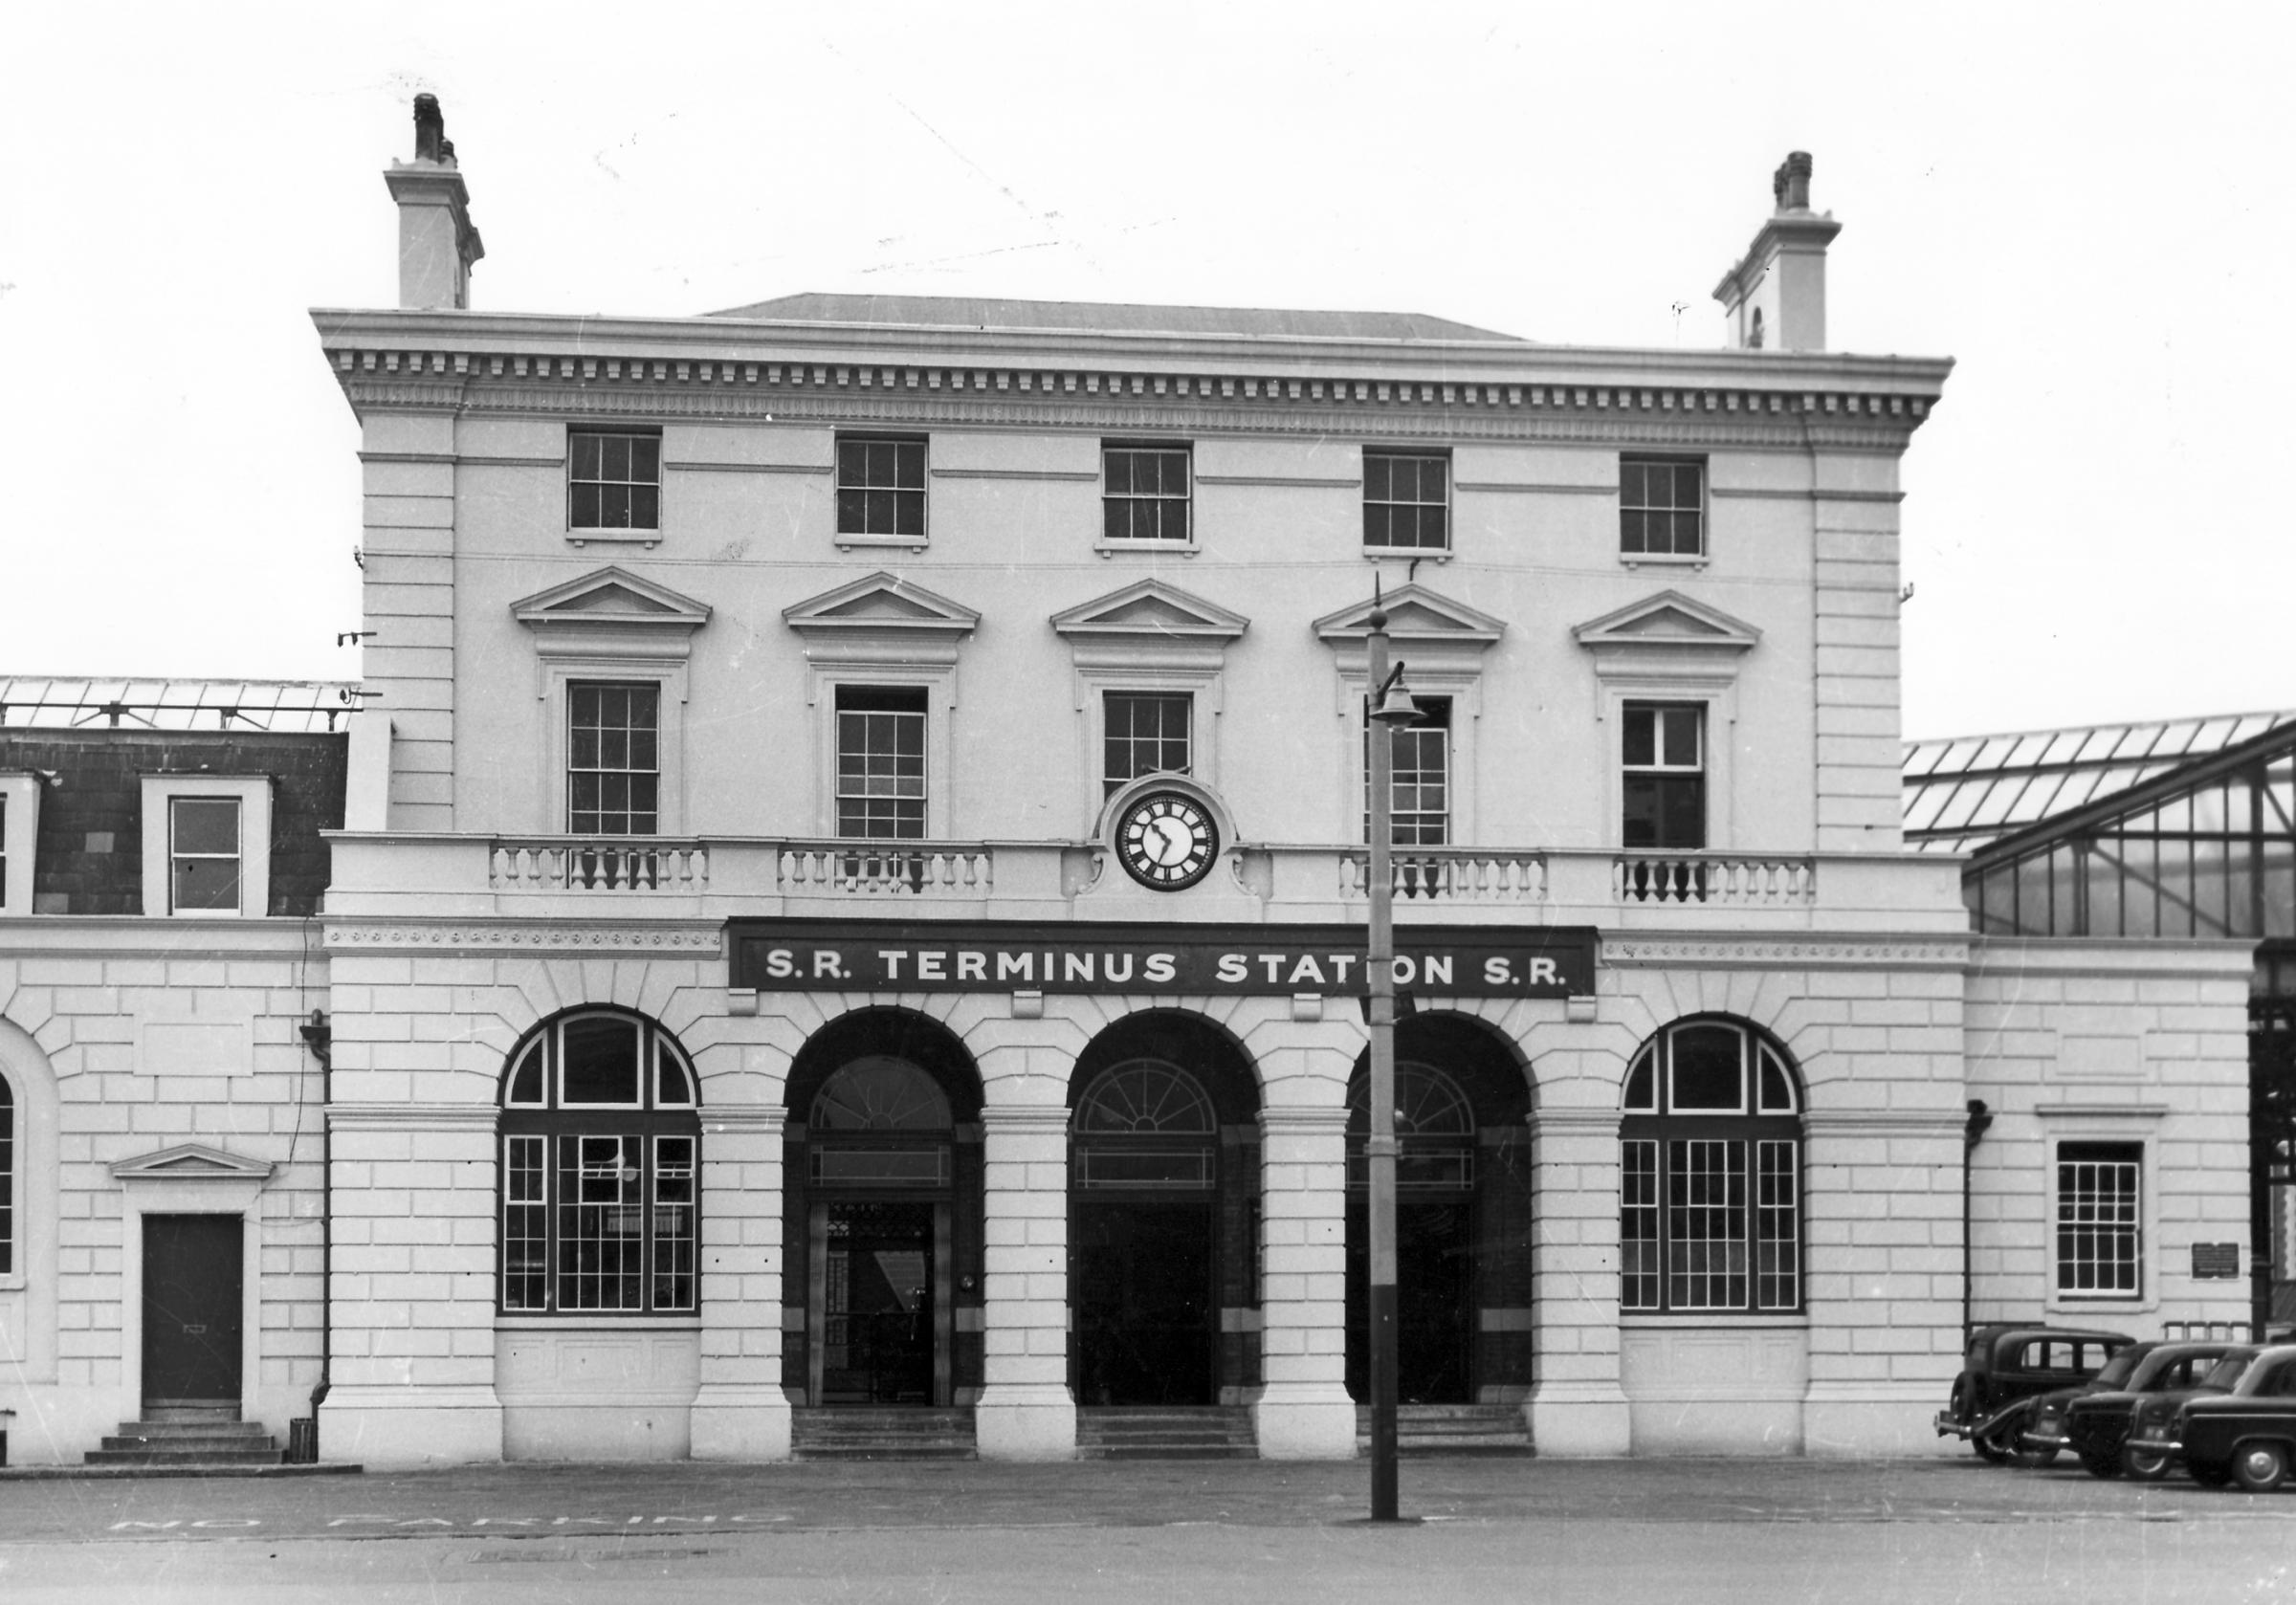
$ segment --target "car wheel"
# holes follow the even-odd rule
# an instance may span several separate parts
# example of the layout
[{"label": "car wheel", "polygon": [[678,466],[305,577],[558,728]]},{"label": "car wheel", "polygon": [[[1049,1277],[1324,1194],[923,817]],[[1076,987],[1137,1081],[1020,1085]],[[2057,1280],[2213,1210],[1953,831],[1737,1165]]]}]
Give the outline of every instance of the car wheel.
[{"label": "car wheel", "polygon": [[2286,1450],[2276,1442],[2251,1441],[2239,1446],[2234,1455],[2230,1470],[2232,1478],[2244,1490],[2254,1493],[2267,1493],[2279,1486],[2288,1474],[2288,1458]]},{"label": "car wheel", "polygon": [[2223,1487],[2230,1482],[2232,1475],[2231,1465],[2222,1462],[2187,1461],[2187,1468],[2194,1481],[2203,1486],[2214,1488]]},{"label": "car wheel", "polygon": [[1973,1447],[1980,1458],[1991,1463],[2001,1464],[2013,1462],[2017,1455],[2014,1438],[2014,1426],[1973,1435],[1971,1441]]},{"label": "car wheel", "polygon": [[2123,1468],[2121,1459],[2115,1455],[2086,1451],[2080,1457],[2084,1468],[2093,1477],[2104,1480],[2110,1480],[2120,1476]]},{"label": "car wheel", "polygon": [[2168,1455],[2160,1452],[2125,1448],[2122,1453],[2121,1469],[2130,1481],[2152,1483],[2163,1481],[2170,1471],[2171,1461]]}]

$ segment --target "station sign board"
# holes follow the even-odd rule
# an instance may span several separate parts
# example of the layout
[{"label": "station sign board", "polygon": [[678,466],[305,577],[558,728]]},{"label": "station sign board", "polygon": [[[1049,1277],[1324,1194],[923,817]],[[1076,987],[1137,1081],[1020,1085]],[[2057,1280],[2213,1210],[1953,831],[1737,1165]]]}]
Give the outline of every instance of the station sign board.
[{"label": "station sign board", "polygon": [[[1356,995],[1365,993],[1366,933],[1359,925],[1244,926],[926,921],[893,922],[758,918],[728,921],[732,986],[764,991],[1012,992],[1240,996]],[[1426,996],[1562,998],[1594,993],[1597,934],[1593,927],[1397,927],[1394,973],[1398,989]]]}]

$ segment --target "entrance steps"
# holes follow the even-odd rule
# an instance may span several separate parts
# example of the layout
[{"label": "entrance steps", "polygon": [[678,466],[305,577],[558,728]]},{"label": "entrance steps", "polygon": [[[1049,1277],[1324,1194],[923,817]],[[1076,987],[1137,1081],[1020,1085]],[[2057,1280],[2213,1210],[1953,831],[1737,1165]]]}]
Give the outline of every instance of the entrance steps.
[{"label": "entrance steps", "polygon": [[[1530,1457],[1534,1451],[1522,1407],[1518,1404],[1405,1404],[1398,1406],[1398,1454],[1404,1457],[1457,1455]],[[1364,1457],[1370,1454],[1371,1416],[1369,1406],[1358,1405],[1357,1413],[1358,1456]]]},{"label": "entrance steps", "polygon": [[92,1466],[276,1466],[282,1462],[278,1442],[259,1422],[241,1421],[237,1408],[154,1408],[149,1419],[121,1421],[118,1434],[104,1436],[99,1449],[84,1452],[84,1462]]},{"label": "entrance steps", "polygon": [[972,1409],[863,1405],[792,1408],[792,1458],[801,1461],[909,1461],[978,1459]]},{"label": "entrance steps", "polygon": [[1256,1459],[1258,1452],[1249,1409],[1242,1406],[1144,1407],[1080,1407],[1077,1411],[1077,1454],[1080,1459],[1159,1460]]}]

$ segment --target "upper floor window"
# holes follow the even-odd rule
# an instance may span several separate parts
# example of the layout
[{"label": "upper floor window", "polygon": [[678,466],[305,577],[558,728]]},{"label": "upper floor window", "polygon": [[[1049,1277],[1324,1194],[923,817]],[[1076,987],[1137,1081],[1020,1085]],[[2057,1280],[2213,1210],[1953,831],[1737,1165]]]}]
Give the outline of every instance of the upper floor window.
[{"label": "upper floor window", "polygon": [[514,1050],[503,1078],[500,1165],[500,1301],[503,1311],[521,1313],[680,1313],[696,1309],[700,1134],[696,1085],[691,1065],[669,1033],[647,1020],[616,1011],[585,1010],[555,1019]]},{"label": "upper floor window", "polygon": [[660,524],[660,437],[652,433],[577,429],[571,432],[569,447],[569,528],[578,531],[658,531]]},{"label": "upper floor window", "polygon": [[1187,693],[1109,692],[1103,697],[1103,795],[1111,795],[1131,781],[1153,773],[1191,773],[1192,696]]},{"label": "upper floor window", "polygon": [[2137,1141],[2061,1141],[2056,1148],[2056,1290],[2064,1298],[2124,1298],[2141,1295],[2143,1267],[2141,1197],[2144,1145]]},{"label": "upper floor window", "polygon": [[271,787],[268,778],[168,774],[142,778],[143,895],[146,913],[193,917],[261,916],[270,911]]},{"label": "upper floor window", "polygon": [[842,684],[836,688],[836,826],[839,837],[918,840],[927,834],[926,688]]},{"label": "upper floor window", "polygon": [[653,835],[658,830],[660,780],[659,738],[660,688],[654,684],[571,683],[567,686],[567,831],[579,835]]},{"label": "upper floor window", "polygon": [[1104,539],[1113,542],[1156,541],[1185,544],[1191,541],[1191,451],[1187,446],[1109,445],[1104,447]]},{"label": "upper floor window", "polygon": [[1737,1312],[1796,1309],[1801,1304],[1799,1153],[1800,1116],[1795,1078],[1782,1053],[1750,1027],[1731,1021],[1704,1018],[1668,1026],[1644,1044],[1629,1065],[1623,1090],[1621,1133],[1621,1304],[1623,1310]]},{"label": "upper floor window", "polygon": [[836,442],[837,535],[923,541],[926,534],[926,441],[919,439],[846,436]]},{"label": "upper floor window", "polygon": [[1703,705],[1627,702],[1622,708],[1623,818],[1621,844],[1627,848],[1699,849],[1706,846],[1706,788]]},{"label": "upper floor window", "polygon": [[1704,557],[1705,465],[1702,461],[1631,456],[1621,459],[1621,550],[1623,557]]},{"label": "upper floor window", "polygon": [[1445,454],[1367,451],[1363,454],[1363,543],[1367,547],[1419,551],[1448,550],[1449,459]]},{"label": "upper floor window", "polygon": [[206,911],[238,912],[241,904],[242,825],[240,801],[230,797],[176,797],[169,801],[170,909],[176,912]]},{"label": "upper floor window", "polygon": [[[1396,846],[1446,845],[1450,839],[1452,700],[1449,696],[1414,697],[1420,719],[1413,724],[1391,727],[1391,842]],[[1367,806],[1369,779],[1368,743],[1373,735],[1367,728],[1365,771]],[[1364,835],[1369,836],[1368,817]]]}]

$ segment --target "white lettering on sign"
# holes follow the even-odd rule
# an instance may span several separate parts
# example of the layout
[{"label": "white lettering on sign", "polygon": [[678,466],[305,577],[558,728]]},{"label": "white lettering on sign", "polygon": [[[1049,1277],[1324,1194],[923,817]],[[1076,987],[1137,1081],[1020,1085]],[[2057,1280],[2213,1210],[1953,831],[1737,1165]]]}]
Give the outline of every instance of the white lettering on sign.
[{"label": "white lettering on sign", "polygon": [[944,973],[944,954],[932,951],[920,951],[916,956],[916,977],[920,980],[939,980],[947,978]]},{"label": "white lettering on sign", "polygon": [[1143,980],[1153,983],[1170,982],[1176,978],[1176,956],[1166,953],[1153,953],[1148,956],[1143,970]]},{"label": "white lettering on sign", "polygon": [[986,955],[980,952],[965,951],[957,954],[957,979],[961,980],[981,981],[985,980]]},{"label": "white lettering on sign", "polygon": [[1218,960],[1216,978],[1225,982],[1240,982],[1248,978],[1244,956],[1235,954],[1223,954]]},{"label": "white lettering on sign", "polygon": [[1131,981],[1133,976],[1134,956],[1129,953],[1119,954],[1112,953],[1107,956],[1102,970],[1102,978],[1105,982],[1113,984]]},{"label": "white lettering on sign", "polygon": [[1094,956],[1089,953],[1083,954],[1070,953],[1064,956],[1065,961],[1063,978],[1070,981],[1080,980],[1090,982],[1094,981]]},{"label": "white lettering on sign", "polygon": [[1546,984],[1560,984],[1556,959],[1542,956],[1530,960],[1530,983],[1534,985]]},{"label": "white lettering on sign", "polygon": [[1491,956],[1485,959],[1484,974],[1485,984],[1492,986],[1505,986],[1511,984],[1512,979],[1512,970],[1510,961],[1502,956]]},{"label": "white lettering on sign", "polygon": [[909,956],[906,950],[878,950],[877,956],[884,965],[887,978],[891,979],[899,979],[901,963]]},{"label": "white lettering on sign", "polygon": [[766,962],[766,975],[772,978],[793,978],[798,973],[793,953],[786,949],[774,949],[769,951]]},{"label": "white lettering on sign", "polygon": [[1295,986],[1305,981],[1313,981],[1319,987],[1325,984],[1325,978],[1314,956],[1302,955],[1293,967],[1289,982]]},{"label": "white lettering on sign", "polygon": [[833,950],[815,949],[813,956],[813,976],[815,979],[825,978],[841,979],[846,978],[841,956]]},{"label": "white lettering on sign", "polygon": [[1002,953],[997,956],[997,978],[1000,982],[1014,978],[1026,981],[1033,978],[1033,955],[1027,953],[1017,954]]}]

